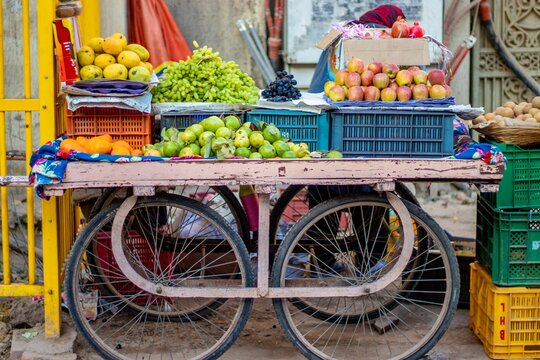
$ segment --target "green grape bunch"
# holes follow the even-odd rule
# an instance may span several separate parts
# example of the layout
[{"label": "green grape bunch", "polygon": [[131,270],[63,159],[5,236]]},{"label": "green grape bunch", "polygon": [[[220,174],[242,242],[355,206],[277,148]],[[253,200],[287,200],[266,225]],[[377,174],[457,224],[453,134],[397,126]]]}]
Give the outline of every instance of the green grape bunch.
[{"label": "green grape bunch", "polygon": [[167,68],[161,81],[152,91],[154,103],[173,102],[200,102],[239,103],[254,104],[259,100],[259,90],[250,76],[240,70],[237,63],[233,61],[224,62],[219,56],[219,52],[213,52],[212,48],[205,46],[201,48],[194,42],[195,47],[192,56]]}]

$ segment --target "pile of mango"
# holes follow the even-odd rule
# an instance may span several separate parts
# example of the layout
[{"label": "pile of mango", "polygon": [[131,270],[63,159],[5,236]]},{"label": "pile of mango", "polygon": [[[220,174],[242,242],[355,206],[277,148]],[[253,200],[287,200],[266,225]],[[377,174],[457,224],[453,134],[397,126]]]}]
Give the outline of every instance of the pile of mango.
[{"label": "pile of mango", "polygon": [[79,75],[82,80],[88,80],[102,78],[130,80],[142,82],[149,82],[153,71],[153,66],[148,61],[150,54],[146,48],[139,44],[129,44],[125,35],[120,33],[115,33],[110,36],[105,38],[97,37],[91,39],[77,51],[77,58],[79,69]]},{"label": "pile of mango", "polygon": [[133,149],[126,141],[120,140],[114,141],[109,133],[89,138],[83,136],[79,136],[75,138],[69,138],[62,141],[60,145],[60,149],[66,152],[74,151],[92,154],[105,154],[112,155],[135,156],[143,156],[142,151],[138,149]]}]

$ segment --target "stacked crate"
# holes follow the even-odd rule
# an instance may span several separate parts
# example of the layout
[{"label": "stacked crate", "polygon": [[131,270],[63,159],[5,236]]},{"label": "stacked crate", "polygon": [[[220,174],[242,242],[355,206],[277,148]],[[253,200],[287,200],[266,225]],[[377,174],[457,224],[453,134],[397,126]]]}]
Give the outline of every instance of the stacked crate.
[{"label": "stacked crate", "polygon": [[474,332],[482,341],[487,354],[493,359],[526,358],[540,358],[540,149],[523,149],[513,144],[493,143],[504,153],[508,161],[507,168],[497,193],[482,195],[478,200],[476,255],[478,262],[471,267],[471,318],[470,325]]}]

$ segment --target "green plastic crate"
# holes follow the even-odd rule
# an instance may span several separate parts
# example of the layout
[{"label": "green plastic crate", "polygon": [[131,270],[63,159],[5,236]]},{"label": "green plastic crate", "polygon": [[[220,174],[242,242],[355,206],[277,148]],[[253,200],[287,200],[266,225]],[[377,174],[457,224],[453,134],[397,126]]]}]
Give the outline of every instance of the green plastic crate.
[{"label": "green plastic crate", "polygon": [[480,263],[489,269],[494,283],[500,286],[540,286],[540,210],[520,211],[514,211],[497,209],[493,207],[481,197],[477,204],[477,228],[476,257]]},{"label": "green plastic crate", "polygon": [[246,120],[257,124],[259,120],[267,123],[271,123],[278,127],[281,131],[287,133],[290,139],[295,142],[303,142],[307,144],[310,151],[321,150],[329,150],[329,137],[330,133],[329,126],[329,115],[324,111],[320,114],[299,111],[281,110],[255,109],[246,113]]},{"label": "green plastic crate", "polygon": [[523,149],[516,145],[489,141],[488,142],[496,146],[501,150],[508,160],[507,167],[497,193],[486,194],[485,198],[493,207],[501,209],[517,209],[540,208],[540,149]]}]

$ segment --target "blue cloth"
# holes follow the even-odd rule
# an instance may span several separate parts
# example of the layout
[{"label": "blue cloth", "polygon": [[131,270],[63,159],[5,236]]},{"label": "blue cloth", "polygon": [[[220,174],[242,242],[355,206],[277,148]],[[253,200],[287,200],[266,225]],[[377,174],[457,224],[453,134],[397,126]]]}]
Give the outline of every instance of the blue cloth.
[{"label": "blue cloth", "polygon": [[463,122],[458,119],[454,119],[454,157],[457,159],[480,159],[486,163],[491,165],[508,162],[504,155],[496,146],[489,144],[476,142],[471,137],[467,126]]}]

